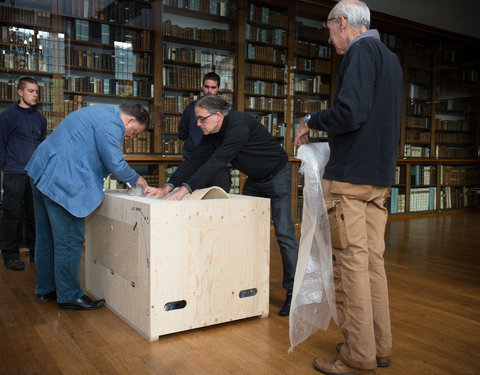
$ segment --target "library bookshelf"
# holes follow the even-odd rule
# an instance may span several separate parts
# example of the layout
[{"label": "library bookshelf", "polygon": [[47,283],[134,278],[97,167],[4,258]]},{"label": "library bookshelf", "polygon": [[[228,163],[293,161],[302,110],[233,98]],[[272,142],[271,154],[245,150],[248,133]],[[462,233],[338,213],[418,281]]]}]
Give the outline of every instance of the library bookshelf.
[{"label": "library bookshelf", "polygon": [[[162,185],[182,160],[182,144],[177,138],[178,125],[184,108],[200,95],[203,75],[212,69],[221,75],[221,94],[239,110],[257,117],[283,145],[293,164],[292,213],[296,223],[301,223],[303,181],[299,171],[300,161],[294,158],[293,140],[296,127],[305,114],[331,106],[341,59],[328,43],[328,33],[322,29],[322,20],[326,19],[334,3],[328,0],[306,1],[266,0],[93,0],[20,0],[13,3],[0,3],[0,111],[17,101],[16,84],[21,76],[29,75],[37,79],[41,88],[40,109],[47,118],[50,132],[69,112],[84,106],[98,104],[118,105],[125,101],[137,101],[150,110],[154,129],[124,143],[125,159],[153,185]],[[480,206],[479,195],[475,193],[480,187],[479,164],[480,117],[480,40],[448,32],[372,11],[371,27],[380,30],[382,41],[399,57],[404,73],[404,98],[396,182],[386,205],[392,217],[432,214]],[[245,176],[234,170],[232,193],[240,193]],[[328,133],[312,134],[312,141],[327,141]],[[119,183],[110,181],[113,188]]]}]

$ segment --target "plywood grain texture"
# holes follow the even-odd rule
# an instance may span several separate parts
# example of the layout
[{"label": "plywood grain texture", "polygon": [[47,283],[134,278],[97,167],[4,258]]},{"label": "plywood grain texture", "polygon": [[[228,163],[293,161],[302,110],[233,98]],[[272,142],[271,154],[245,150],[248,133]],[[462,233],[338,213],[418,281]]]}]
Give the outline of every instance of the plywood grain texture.
[{"label": "plywood grain texture", "polygon": [[149,340],[155,340],[162,335],[254,316],[268,316],[269,296],[270,224],[270,203],[268,199],[233,195],[228,199],[194,200],[173,202],[143,197],[133,197],[119,191],[107,192],[101,206],[87,219],[85,261],[87,291],[99,298],[105,298],[108,307]]}]

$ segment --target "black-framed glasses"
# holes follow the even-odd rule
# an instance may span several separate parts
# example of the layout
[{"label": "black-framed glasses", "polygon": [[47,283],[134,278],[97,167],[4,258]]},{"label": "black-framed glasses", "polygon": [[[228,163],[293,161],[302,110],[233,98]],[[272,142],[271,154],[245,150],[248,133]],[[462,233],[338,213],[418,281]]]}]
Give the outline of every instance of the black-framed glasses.
[{"label": "black-framed glasses", "polygon": [[204,117],[198,116],[195,117],[195,118],[197,122],[201,122],[204,123],[206,119],[207,119],[216,113],[213,113],[209,115]]},{"label": "black-framed glasses", "polygon": [[[338,18],[338,16],[330,18],[329,18],[322,22],[322,26],[324,29],[328,29],[328,26],[327,25],[329,21],[333,20],[337,20]],[[343,18],[347,19],[347,17],[343,16]]]}]

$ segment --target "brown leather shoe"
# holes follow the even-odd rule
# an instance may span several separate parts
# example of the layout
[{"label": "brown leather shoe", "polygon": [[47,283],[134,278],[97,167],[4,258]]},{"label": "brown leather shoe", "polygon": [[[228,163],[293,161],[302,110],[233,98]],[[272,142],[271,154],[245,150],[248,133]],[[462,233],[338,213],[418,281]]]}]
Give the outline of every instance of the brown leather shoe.
[{"label": "brown leather shoe", "polygon": [[313,361],[313,365],[316,370],[323,373],[327,375],[375,375],[375,369],[363,369],[353,368],[348,366],[344,363],[337,357],[333,358],[320,358],[316,357]]},{"label": "brown leather shoe", "polygon": [[[387,356],[383,357],[376,357],[378,367],[388,367],[390,364],[390,358]],[[336,345],[336,349],[337,353],[339,353],[344,343],[339,343]]]}]

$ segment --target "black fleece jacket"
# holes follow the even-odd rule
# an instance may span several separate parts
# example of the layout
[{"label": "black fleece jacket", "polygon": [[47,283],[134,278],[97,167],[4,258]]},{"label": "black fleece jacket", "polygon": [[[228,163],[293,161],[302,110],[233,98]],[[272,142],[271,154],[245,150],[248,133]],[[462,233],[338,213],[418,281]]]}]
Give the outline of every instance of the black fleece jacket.
[{"label": "black fleece jacket", "polygon": [[397,57],[380,41],[377,30],[369,30],[358,37],[349,45],[340,67],[338,84],[334,96],[333,104],[329,109],[320,111],[313,114],[308,124],[310,128],[327,131],[330,145],[330,158],[325,169],[324,178],[332,180],[360,184],[386,186],[393,185],[398,152],[402,106],[402,70]]}]

